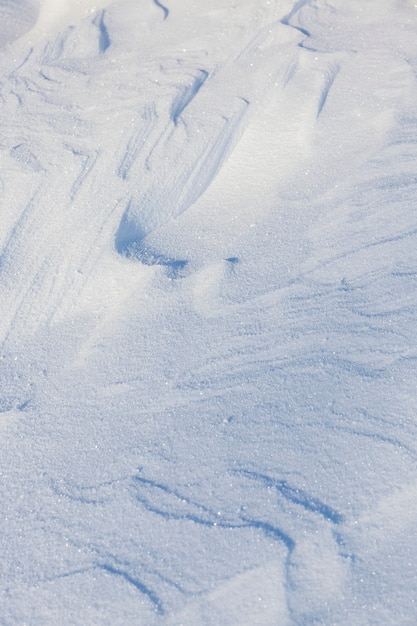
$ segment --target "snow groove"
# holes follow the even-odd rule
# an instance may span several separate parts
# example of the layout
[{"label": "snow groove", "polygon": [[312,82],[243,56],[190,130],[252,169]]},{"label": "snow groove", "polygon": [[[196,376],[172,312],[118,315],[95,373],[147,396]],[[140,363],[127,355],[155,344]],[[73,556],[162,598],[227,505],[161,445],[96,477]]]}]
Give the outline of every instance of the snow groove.
[{"label": "snow groove", "polygon": [[133,478],[133,494],[135,499],[149,512],[167,520],[187,521],[199,525],[221,530],[253,529],[260,532],[265,536],[285,545],[290,554],[295,548],[295,542],[290,536],[277,526],[264,520],[248,517],[244,510],[230,517],[225,511],[220,512],[210,508],[187,497],[184,491],[180,492],[167,485],[135,474]]},{"label": "snow groove", "polygon": [[320,115],[324,107],[333,83],[340,69],[339,63],[334,66],[329,68],[325,73],[323,79],[323,86],[321,90],[319,100],[317,114],[317,119]]},{"label": "snow groove", "polygon": [[167,485],[136,475],[133,477],[134,485],[134,496],[147,510],[160,516],[167,520],[186,520],[205,526],[224,528],[238,528],[243,526],[244,524],[229,520],[219,516],[216,512],[187,498],[183,493],[179,493],[176,489],[172,489]]},{"label": "snow groove", "polygon": [[127,583],[131,585],[141,593],[147,597],[152,604],[157,614],[161,615],[165,614],[164,606],[157,594],[140,581],[132,576],[127,572],[121,569],[108,564],[101,564],[96,567],[114,576],[122,578]]},{"label": "snow groove", "polygon": [[319,514],[325,519],[330,521],[335,524],[341,524],[345,518],[331,507],[322,502],[318,499],[313,497],[301,489],[293,487],[285,480],[277,480],[265,475],[259,474],[241,469],[240,473],[245,476],[258,481],[267,488],[274,487],[277,491],[281,495],[290,502],[301,506],[307,511]]},{"label": "snow groove", "polygon": [[185,109],[196,96],[208,77],[208,72],[204,70],[200,69],[191,84],[183,88],[181,88],[177,97],[172,104],[171,109],[171,118],[175,125],[176,125],[180,116]]},{"label": "snow groove", "polygon": [[117,170],[118,176],[125,180],[127,178],[132,167],[137,160],[142,151],[146,146],[149,137],[157,121],[157,114],[154,107],[151,105],[147,105],[141,114],[140,118],[140,122],[136,131],[131,137],[127,145],[123,156]]},{"label": "snow groove", "polygon": [[164,17],[163,19],[165,20],[168,18],[169,14],[169,9],[158,0],[153,0],[154,4],[163,11]]},{"label": "snow groove", "polygon": [[96,25],[99,31],[99,50],[101,54],[105,53],[111,45],[111,41],[108,30],[105,23],[105,16],[106,14],[104,10],[103,10],[97,14],[97,15],[93,20],[93,24]]}]

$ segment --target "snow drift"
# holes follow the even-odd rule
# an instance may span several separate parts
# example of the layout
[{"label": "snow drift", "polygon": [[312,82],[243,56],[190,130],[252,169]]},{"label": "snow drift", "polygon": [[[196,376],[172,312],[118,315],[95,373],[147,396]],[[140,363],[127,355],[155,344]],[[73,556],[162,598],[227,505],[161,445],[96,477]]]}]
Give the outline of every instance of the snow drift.
[{"label": "snow drift", "polygon": [[195,625],[414,624],[416,572],[416,298],[417,16],[414,3],[399,1],[286,0],[200,1],[34,2],[0,1],[0,209],[0,504],[0,622],[5,625],[92,624]]}]

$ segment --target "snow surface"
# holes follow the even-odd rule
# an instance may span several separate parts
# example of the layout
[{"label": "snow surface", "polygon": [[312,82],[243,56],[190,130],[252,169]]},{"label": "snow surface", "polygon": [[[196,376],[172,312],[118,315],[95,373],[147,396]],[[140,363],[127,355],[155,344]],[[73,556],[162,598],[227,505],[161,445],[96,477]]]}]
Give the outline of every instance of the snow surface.
[{"label": "snow surface", "polygon": [[417,342],[417,4],[399,0],[123,0],[0,0],[0,306],[0,625],[129,625],[158,626],[415,625],[417,621]]}]

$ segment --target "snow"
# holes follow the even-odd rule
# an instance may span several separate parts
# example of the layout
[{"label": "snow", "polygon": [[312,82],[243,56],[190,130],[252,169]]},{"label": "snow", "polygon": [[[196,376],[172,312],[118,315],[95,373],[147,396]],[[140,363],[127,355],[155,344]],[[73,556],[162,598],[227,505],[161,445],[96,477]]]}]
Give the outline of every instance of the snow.
[{"label": "snow", "polygon": [[417,176],[417,7],[411,0],[211,0],[101,0],[0,0],[0,341],[0,625],[96,625],[191,626],[412,625],[416,624],[417,484],[416,414]]}]

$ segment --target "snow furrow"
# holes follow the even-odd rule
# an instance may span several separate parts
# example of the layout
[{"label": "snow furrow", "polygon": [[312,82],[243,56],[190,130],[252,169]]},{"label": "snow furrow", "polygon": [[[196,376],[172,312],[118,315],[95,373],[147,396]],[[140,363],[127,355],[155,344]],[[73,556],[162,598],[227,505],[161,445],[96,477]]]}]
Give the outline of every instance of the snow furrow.
[{"label": "snow furrow", "polygon": [[208,72],[204,70],[199,70],[197,75],[190,84],[180,90],[178,95],[172,104],[171,109],[171,119],[176,125],[179,117],[185,109],[196,96],[207,79],[208,77]]},{"label": "snow furrow", "polygon": [[166,20],[168,18],[169,14],[169,9],[163,4],[158,0],[153,0],[155,5],[163,11],[164,18],[162,19]]},{"label": "snow furrow", "polygon": [[140,121],[140,125],[138,129],[129,140],[117,171],[119,176],[123,179],[126,179],[133,165],[146,145],[151,132],[157,121],[157,116],[156,112],[152,106],[148,105],[142,113]]}]

